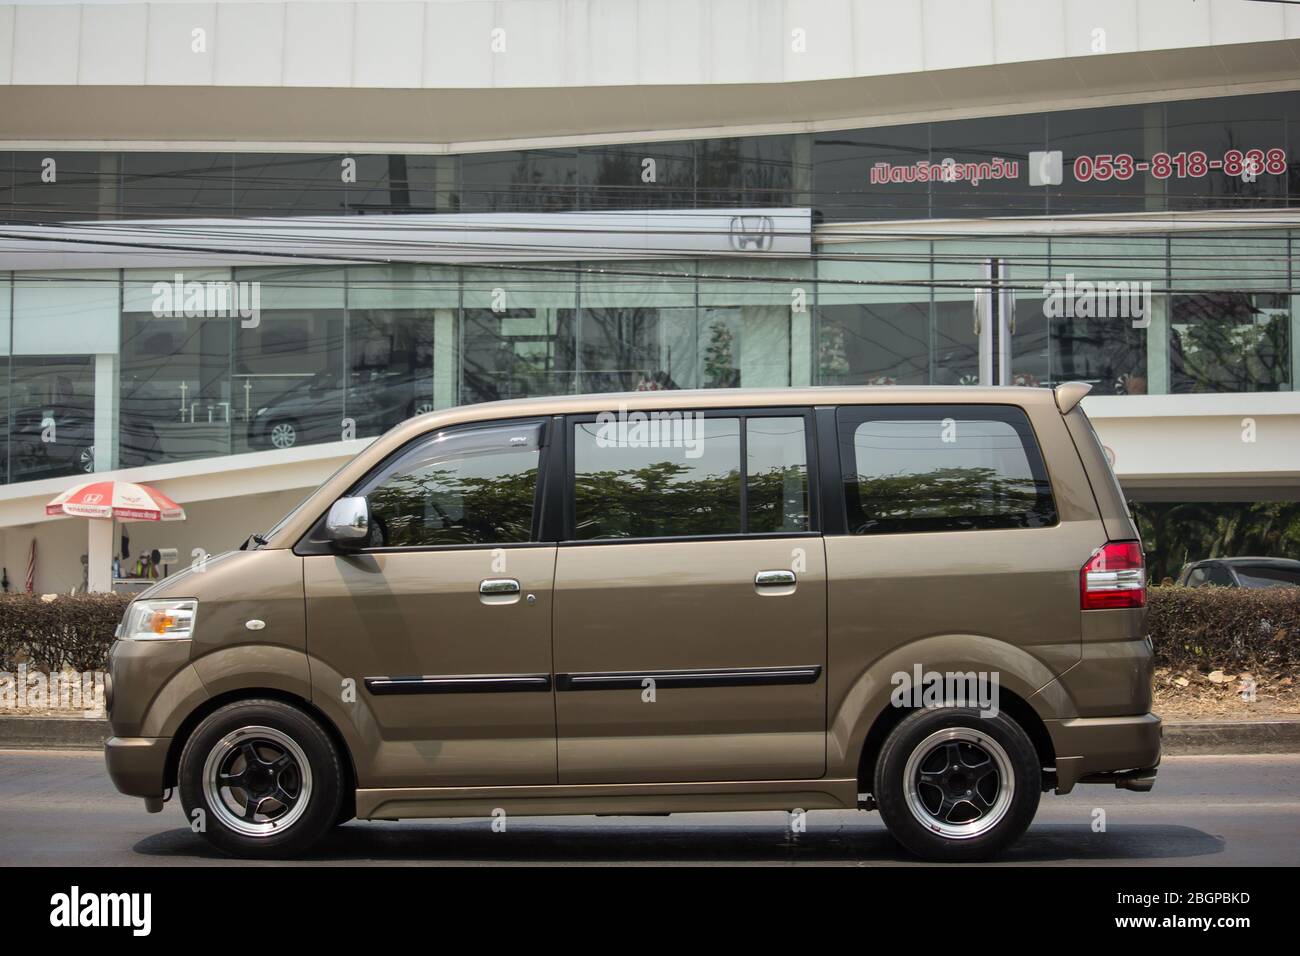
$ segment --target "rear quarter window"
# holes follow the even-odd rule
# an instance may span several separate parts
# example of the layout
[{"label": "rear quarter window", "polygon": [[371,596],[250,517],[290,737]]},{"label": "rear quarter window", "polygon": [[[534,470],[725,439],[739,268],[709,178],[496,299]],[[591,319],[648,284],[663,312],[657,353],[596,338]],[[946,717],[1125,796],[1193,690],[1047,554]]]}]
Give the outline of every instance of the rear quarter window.
[{"label": "rear quarter window", "polygon": [[837,415],[845,508],[850,534],[875,534],[1048,527],[1059,521],[1044,461],[1028,419],[1019,407],[988,405],[924,406],[841,408]]}]

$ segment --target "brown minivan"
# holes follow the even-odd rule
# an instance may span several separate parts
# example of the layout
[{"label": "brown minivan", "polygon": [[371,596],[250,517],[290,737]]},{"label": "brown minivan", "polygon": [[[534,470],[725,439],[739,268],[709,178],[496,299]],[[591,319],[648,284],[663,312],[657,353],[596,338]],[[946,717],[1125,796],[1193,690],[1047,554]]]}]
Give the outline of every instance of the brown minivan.
[{"label": "brown minivan", "polygon": [[157,812],[176,787],[189,822],[219,848],[248,857],[298,854],[347,819],[877,808],[892,834],[916,855],[939,860],[984,859],[1017,839],[1033,819],[1042,790],[1066,793],[1081,782],[1150,790],[1160,755],[1161,720],[1151,713],[1152,648],[1145,632],[1145,576],[1140,543],[1120,489],[1080,404],[1088,385],[1055,388],[825,388],[651,392],[522,400],[451,409],[414,418],[385,433],[268,532],[157,584],[130,605],[110,654],[108,770],[117,787]]}]

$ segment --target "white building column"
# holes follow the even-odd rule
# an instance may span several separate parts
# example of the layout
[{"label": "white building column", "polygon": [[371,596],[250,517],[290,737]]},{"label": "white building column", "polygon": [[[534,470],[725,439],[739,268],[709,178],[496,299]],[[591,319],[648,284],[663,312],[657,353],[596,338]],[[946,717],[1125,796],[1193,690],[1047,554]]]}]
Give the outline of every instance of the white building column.
[{"label": "white building column", "polygon": [[88,591],[93,592],[108,592],[112,590],[113,533],[115,522],[110,519],[89,519],[87,561],[88,559]]},{"label": "white building column", "polygon": [[1169,314],[1170,295],[1166,294],[1152,295],[1150,322],[1145,330],[1147,355],[1147,394],[1168,394],[1170,385],[1169,346],[1170,335]]},{"label": "white building column", "polygon": [[449,309],[435,309],[434,315],[433,384],[433,398],[435,410],[456,406],[457,366],[459,361],[456,328],[456,311]]},{"label": "white building column", "polygon": [[95,354],[94,419],[94,471],[99,472],[112,470],[118,466],[118,454],[119,416],[118,412],[119,370],[118,355],[110,353]]}]

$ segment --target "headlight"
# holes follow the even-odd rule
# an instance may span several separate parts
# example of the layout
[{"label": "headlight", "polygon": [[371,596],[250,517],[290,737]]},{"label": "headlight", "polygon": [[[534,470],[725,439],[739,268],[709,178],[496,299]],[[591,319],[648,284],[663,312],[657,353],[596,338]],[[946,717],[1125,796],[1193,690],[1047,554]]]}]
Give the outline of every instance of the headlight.
[{"label": "headlight", "polygon": [[192,638],[198,602],[193,600],[150,600],[132,602],[117,635],[123,640],[155,640],[175,638],[184,639]]}]

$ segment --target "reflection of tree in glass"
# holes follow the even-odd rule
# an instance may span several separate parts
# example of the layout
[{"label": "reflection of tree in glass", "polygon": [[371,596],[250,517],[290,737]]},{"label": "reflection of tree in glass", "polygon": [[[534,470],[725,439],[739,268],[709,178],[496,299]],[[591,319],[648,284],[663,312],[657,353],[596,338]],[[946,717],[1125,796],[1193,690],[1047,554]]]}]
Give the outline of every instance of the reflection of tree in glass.
[{"label": "reflection of tree in glass", "polygon": [[1172,390],[1176,392],[1233,392],[1274,391],[1289,380],[1289,316],[1283,296],[1268,294],[1223,293],[1175,297],[1174,303],[1174,335],[1171,354]]},{"label": "reflection of tree in glass", "polygon": [[1053,523],[1056,517],[1045,481],[1041,484],[1031,477],[1005,476],[989,467],[951,467],[935,469],[926,473],[879,476],[858,476],[848,488],[850,531],[860,534],[906,530],[913,531],[1001,527],[1037,527]]},{"label": "reflection of tree in glass", "polygon": [[748,522],[746,530],[750,533],[772,533],[784,531],[804,531],[808,529],[806,469],[802,464],[783,467],[775,466],[763,472],[750,472],[747,477],[747,504]]},{"label": "reflection of tree in glass", "polygon": [[740,370],[736,368],[733,353],[734,336],[730,329],[724,322],[718,321],[710,327],[710,341],[705,353],[705,368],[706,388],[733,388],[740,386]]},{"label": "reflection of tree in glass", "polygon": [[581,473],[577,475],[575,485],[575,514],[576,536],[580,539],[605,538],[623,538],[740,533],[740,477],[738,471],[687,479],[680,477],[691,470],[687,465],[664,461],[639,468]]},{"label": "reflection of tree in glass", "polygon": [[452,469],[433,469],[394,477],[367,496],[371,512],[385,532],[384,547],[407,547],[428,545],[527,542],[531,537],[536,468],[525,471],[495,476],[458,476]]}]

